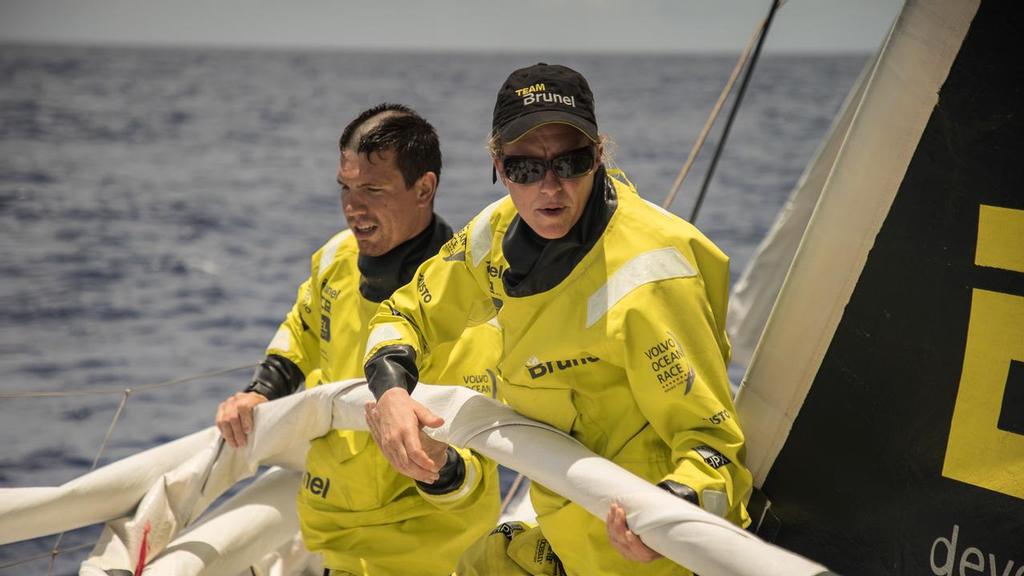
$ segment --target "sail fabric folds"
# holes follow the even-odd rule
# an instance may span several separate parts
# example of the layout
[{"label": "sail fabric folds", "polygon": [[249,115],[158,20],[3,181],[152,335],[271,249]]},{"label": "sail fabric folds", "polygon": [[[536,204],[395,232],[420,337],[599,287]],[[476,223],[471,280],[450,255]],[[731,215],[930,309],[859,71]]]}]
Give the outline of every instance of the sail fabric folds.
[{"label": "sail fabric folds", "polygon": [[[324,571],[319,556],[309,553],[301,542],[295,499],[302,475],[297,471],[275,467],[260,476],[248,486],[167,544],[163,552],[147,564],[145,574],[314,574],[318,576]],[[80,576],[109,576],[107,570],[135,565],[133,555],[137,550],[125,548],[123,525],[127,523],[123,519],[109,524],[90,557],[81,565]]]},{"label": "sail fabric folds", "polygon": [[[246,448],[231,449],[205,430],[193,439],[191,457],[154,480],[149,493],[127,492],[118,503],[93,512],[91,519],[112,520],[137,503],[135,515],[109,523],[88,566],[133,570],[139,548],[144,527],[149,525],[147,574],[224,574],[243,568],[285,543],[294,532],[294,495],[307,442],[332,428],[365,429],[364,404],[374,399],[362,380],[328,384],[257,407],[253,435]],[[442,427],[428,431],[433,438],[473,449],[524,474],[576,502],[602,519],[614,501],[626,509],[629,524],[654,550],[704,576],[815,576],[826,571],[822,566],[760,540],[755,535],[670,494],[595,454],[561,431],[525,418],[506,406],[466,388],[420,384],[412,396],[446,420]],[[53,515],[46,523],[28,526],[8,521],[8,512],[15,510],[13,491],[53,490],[45,488],[0,489],[0,516],[6,541],[27,539],[82,525],[83,517],[64,522],[64,512],[36,499],[35,509],[17,508],[18,519]],[[277,463],[293,469],[275,469],[194,525],[189,525],[210,503],[238,480],[253,475],[260,464]],[[161,453],[159,448],[113,465],[126,474],[144,475],[174,459]],[[74,496],[62,496],[64,503],[93,500],[97,494],[110,494],[94,484],[80,482]],[[258,527],[278,524],[279,531],[260,535]],[[178,458],[188,451],[173,447]]]},{"label": "sail fabric folds", "polygon": [[798,181],[772,226],[757,248],[754,255],[730,293],[727,320],[727,330],[732,348],[732,362],[744,366],[748,366],[794,257],[812,214],[834,165],[840,149],[845,140],[854,116],[863,96],[868,77],[875,66],[877,58],[870,58],[843,104],[826,137]]},{"label": "sail fabric folds", "polygon": [[161,476],[216,442],[217,434],[215,428],[209,428],[110,464],[57,487],[10,488],[0,489],[0,545],[57,533],[101,522],[130,513],[138,503],[140,499]]}]

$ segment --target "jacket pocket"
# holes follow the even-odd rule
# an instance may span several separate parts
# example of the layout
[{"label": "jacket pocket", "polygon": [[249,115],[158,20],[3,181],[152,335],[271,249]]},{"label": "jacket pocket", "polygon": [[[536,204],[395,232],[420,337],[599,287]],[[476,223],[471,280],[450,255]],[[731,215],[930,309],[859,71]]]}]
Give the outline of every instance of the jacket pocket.
[{"label": "jacket pocket", "polygon": [[519,413],[534,420],[551,425],[564,432],[571,434],[578,417],[578,412],[573,401],[574,391],[568,387],[551,387],[525,386],[507,381],[503,381],[499,391],[503,400]]}]

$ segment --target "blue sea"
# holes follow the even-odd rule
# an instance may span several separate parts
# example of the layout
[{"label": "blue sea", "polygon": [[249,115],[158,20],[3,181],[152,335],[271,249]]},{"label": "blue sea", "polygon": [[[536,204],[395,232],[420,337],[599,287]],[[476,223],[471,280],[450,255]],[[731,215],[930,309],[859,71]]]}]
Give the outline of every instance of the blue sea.
[{"label": "blue sea", "polygon": [[[0,392],[92,391],[132,389],[229,367],[247,367],[227,374],[130,395],[99,464],[104,464],[210,425],[218,402],[243,386],[308,272],[310,254],[344,225],[335,178],[338,135],[348,120],[378,101],[397,101],[414,107],[440,132],[444,162],[436,208],[456,230],[504,191],[492,183],[485,145],[496,90],[510,70],[539,61],[563,63],[585,73],[595,94],[600,128],[615,141],[614,158],[646,198],[661,204],[734,65],[735,55],[621,55],[334,52],[0,46]],[[737,278],[819,144],[867,56],[768,56],[759,63],[696,224],[732,257],[733,280]],[[0,399],[0,488],[56,485],[88,472],[123,396],[117,392],[85,396]],[[719,134],[717,127],[671,210],[687,217]],[[52,548],[54,537],[0,547],[0,566]],[[58,557],[54,574],[75,574],[85,551]],[[46,574],[47,560],[0,570],[0,574]],[[98,532],[95,528],[68,534],[64,547],[92,540]]]}]

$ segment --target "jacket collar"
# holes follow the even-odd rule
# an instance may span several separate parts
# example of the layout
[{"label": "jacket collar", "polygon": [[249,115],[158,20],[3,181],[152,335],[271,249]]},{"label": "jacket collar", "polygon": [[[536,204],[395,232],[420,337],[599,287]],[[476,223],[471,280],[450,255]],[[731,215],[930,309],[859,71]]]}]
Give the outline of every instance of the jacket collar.
[{"label": "jacket collar", "polygon": [[453,236],[453,231],[443,219],[435,213],[430,223],[422,232],[382,255],[373,257],[359,254],[357,262],[360,273],[359,289],[362,296],[368,300],[375,302],[380,302],[390,297],[395,290],[409,282],[420,264],[435,254],[445,242]]}]

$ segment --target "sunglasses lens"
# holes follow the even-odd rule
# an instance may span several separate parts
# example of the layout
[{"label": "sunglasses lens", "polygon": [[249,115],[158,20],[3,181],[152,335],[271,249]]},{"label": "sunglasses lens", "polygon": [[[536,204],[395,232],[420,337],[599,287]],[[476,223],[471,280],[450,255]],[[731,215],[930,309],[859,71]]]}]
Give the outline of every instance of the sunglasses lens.
[{"label": "sunglasses lens", "polygon": [[508,158],[504,160],[504,165],[506,177],[511,181],[518,184],[529,184],[542,180],[546,169],[546,163],[538,159],[526,158]]},{"label": "sunglasses lens", "polygon": [[594,148],[590,146],[571,151],[547,161],[539,158],[508,156],[502,161],[506,178],[517,184],[531,184],[542,180],[549,166],[557,177],[567,179],[578,178],[588,173],[593,167],[595,157]]},{"label": "sunglasses lens", "polygon": [[591,170],[594,161],[593,148],[587,146],[587,148],[576,150],[555,158],[551,160],[552,169],[559,178],[577,178],[584,175]]}]

